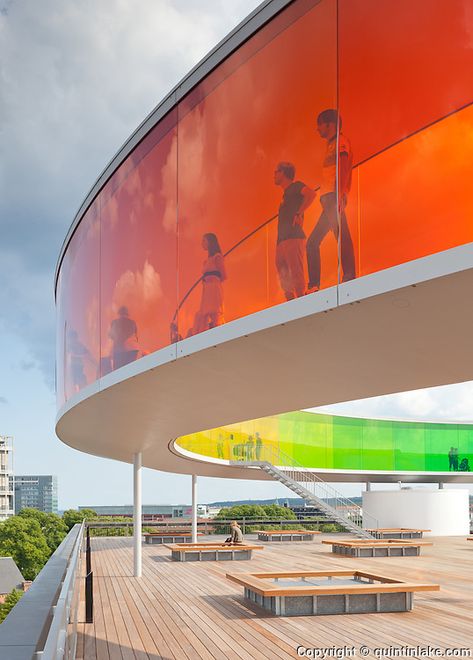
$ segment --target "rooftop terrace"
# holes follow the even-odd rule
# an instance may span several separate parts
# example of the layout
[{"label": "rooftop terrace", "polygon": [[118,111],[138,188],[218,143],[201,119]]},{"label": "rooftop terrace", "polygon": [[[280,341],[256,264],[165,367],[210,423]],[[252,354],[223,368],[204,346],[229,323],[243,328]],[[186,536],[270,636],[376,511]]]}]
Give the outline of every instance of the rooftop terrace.
[{"label": "rooftop terrace", "polygon": [[[337,537],[333,534],[320,536],[312,544],[292,543],[268,544],[249,562],[207,562],[189,563],[171,562],[169,549],[159,546],[143,546],[143,578],[133,578],[132,538],[96,538],[92,539],[94,582],[94,624],[79,624],[77,659],[95,660],[176,658],[239,659],[298,657],[297,646],[308,648],[357,647],[356,657],[362,657],[358,649],[364,645],[371,649],[370,657],[374,657],[374,648],[411,646],[469,649],[473,656],[473,613],[471,587],[473,580],[473,550],[463,537],[433,538],[434,544],[419,557],[364,558],[356,559],[334,556],[328,546],[319,544],[319,539]],[[345,570],[356,568],[409,581],[439,583],[440,591],[415,594],[413,612],[313,617],[277,617],[244,600],[242,588],[224,578],[227,572],[340,569]],[[84,605],[82,601],[78,620],[85,621]],[[205,537],[205,540],[220,541],[222,537]],[[410,653],[410,657],[421,657],[420,653]],[[248,541],[254,541],[254,535],[248,535]],[[382,657],[394,657],[394,651]]]}]

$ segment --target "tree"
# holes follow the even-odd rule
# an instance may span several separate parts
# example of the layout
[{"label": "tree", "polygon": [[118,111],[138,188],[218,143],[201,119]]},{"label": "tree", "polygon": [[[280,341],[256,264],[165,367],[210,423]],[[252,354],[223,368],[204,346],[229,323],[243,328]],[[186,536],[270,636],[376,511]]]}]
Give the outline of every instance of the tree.
[{"label": "tree", "polygon": [[40,526],[52,554],[65,537],[67,535],[68,529],[61,517],[52,513],[46,513],[33,508],[25,508],[20,511],[18,515],[23,518],[31,518],[37,520]]},{"label": "tree", "polygon": [[268,518],[281,519],[297,519],[295,513],[289,508],[274,504],[270,504],[268,505],[262,505],[262,509],[263,508]]},{"label": "tree", "polygon": [[32,517],[16,515],[10,518],[0,524],[0,556],[12,557],[26,580],[30,580],[34,579],[49,558],[51,551],[48,545],[38,520]]},{"label": "tree", "polygon": [[234,505],[236,506],[222,508],[217,515],[216,518],[224,519],[228,520],[233,519],[239,519],[243,518],[250,519],[262,519],[266,518],[281,519],[296,519],[296,516],[291,509],[274,504],[264,505],[253,505],[245,504],[243,505]]},{"label": "tree", "polygon": [[88,508],[80,510],[70,509],[65,511],[62,518],[64,523],[69,531],[75,524],[80,524],[84,520],[89,520],[96,519],[97,515],[95,511]]},{"label": "tree", "polygon": [[229,520],[234,519],[240,519],[244,518],[249,519],[258,519],[267,517],[266,513],[263,507],[259,505],[249,505],[245,504],[243,505],[234,505],[236,506],[222,508],[217,515],[217,518]]},{"label": "tree", "polygon": [[9,613],[18,602],[21,598],[24,592],[14,589],[6,596],[4,603],[0,605],[0,624],[4,620]]}]

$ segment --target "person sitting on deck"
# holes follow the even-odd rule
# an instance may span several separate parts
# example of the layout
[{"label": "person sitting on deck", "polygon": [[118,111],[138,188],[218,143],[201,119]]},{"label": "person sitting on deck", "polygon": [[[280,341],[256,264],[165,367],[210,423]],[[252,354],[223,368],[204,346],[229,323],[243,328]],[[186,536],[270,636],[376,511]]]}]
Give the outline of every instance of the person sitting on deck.
[{"label": "person sitting on deck", "polygon": [[226,539],[225,544],[243,544],[243,535],[240,527],[236,521],[232,521],[230,524],[231,536]]}]

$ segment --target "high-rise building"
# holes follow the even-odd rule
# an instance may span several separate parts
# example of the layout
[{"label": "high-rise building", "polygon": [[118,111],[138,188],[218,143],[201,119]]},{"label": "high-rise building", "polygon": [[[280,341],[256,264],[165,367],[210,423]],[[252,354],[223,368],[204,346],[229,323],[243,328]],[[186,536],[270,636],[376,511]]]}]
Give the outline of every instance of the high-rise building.
[{"label": "high-rise building", "polygon": [[14,494],[11,481],[13,472],[12,469],[12,463],[13,441],[12,437],[0,435],[0,520],[4,520],[14,514]]},{"label": "high-rise building", "polygon": [[14,475],[15,515],[22,509],[27,507],[34,508],[47,513],[58,513],[58,499],[57,476],[53,475]]}]

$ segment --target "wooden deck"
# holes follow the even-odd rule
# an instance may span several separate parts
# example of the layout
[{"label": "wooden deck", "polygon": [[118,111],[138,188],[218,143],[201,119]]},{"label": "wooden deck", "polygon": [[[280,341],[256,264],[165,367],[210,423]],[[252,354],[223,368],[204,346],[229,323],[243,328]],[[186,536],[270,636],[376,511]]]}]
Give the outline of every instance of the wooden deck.
[{"label": "wooden deck", "polygon": [[[394,646],[460,648],[473,649],[473,549],[464,537],[431,539],[435,542],[419,557],[368,558],[358,559],[334,555],[328,546],[317,543],[280,543],[267,546],[249,562],[171,562],[169,549],[159,546],[143,546],[143,578],[132,578],[132,539],[101,537],[92,540],[94,581],[94,624],[80,624],[76,659],[90,660],[207,659],[270,659],[298,657],[296,650],[299,645],[308,648],[355,647],[366,646],[371,649]],[[402,613],[309,617],[277,617],[245,601],[242,588],[224,578],[227,572],[352,569],[364,570],[408,581],[440,583],[441,591],[415,594],[413,612]],[[79,621],[84,621],[84,607],[81,601]],[[408,657],[422,657],[422,653],[412,654]],[[221,538],[205,537],[210,542]],[[325,534],[318,538],[335,538]],[[368,657],[375,659],[373,649]]]}]

